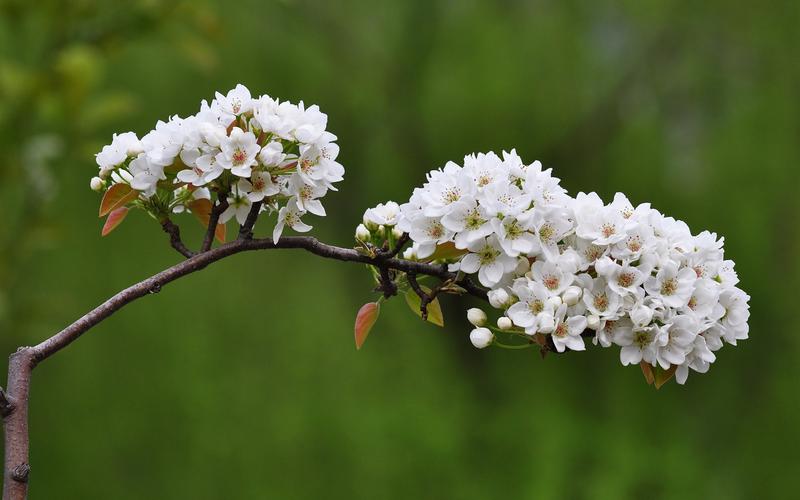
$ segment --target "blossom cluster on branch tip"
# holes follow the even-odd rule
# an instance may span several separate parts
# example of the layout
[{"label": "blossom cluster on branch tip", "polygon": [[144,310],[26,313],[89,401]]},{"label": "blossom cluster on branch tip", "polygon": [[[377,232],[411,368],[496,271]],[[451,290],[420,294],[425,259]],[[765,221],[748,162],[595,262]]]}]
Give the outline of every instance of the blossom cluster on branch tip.
[{"label": "blossom cluster on branch tip", "polygon": [[312,228],[300,219],[307,213],[324,216],[326,211],[319,200],[343,178],[344,169],[336,160],[339,151],[335,136],[326,130],[327,116],[315,105],[294,104],[264,95],[254,98],[246,87],[239,85],[225,95],[218,93],[212,102],[202,101],[199,112],[185,118],[173,116],[166,121],[158,121],[155,128],[140,138],[133,131],[116,135],[95,157],[101,171],[90,183],[92,189],[105,192],[120,184],[136,192],[133,198],[124,198],[129,205],[142,208],[160,220],[176,212],[206,210],[210,203],[197,200],[210,200],[213,193],[227,201],[228,206],[219,219],[223,223],[233,218],[244,225],[253,204],[260,203],[260,210],[279,214],[272,235],[277,241],[286,225],[299,232],[306,232]]},{"label": "blossom cluster on branch tip", "polygon": [[524,339],[526,344],[547,346],[560,352],[585,350],[585,338],[602,347],[619,346],[622,365],[641,364],[644,370],[675,374],[678,383],[684,383],[690,370],[706,372],[724,343],[734,344],[748,337],[749,296],[736,286],[739,281],[732,261],[724,259],[723,240],[707,230],[693,236],[686,223],[664,215],[647,204],[635,206],[620,192],[608,204],[594,192],[570,197],[555,176],[538,161],[526,165],[513,150],[499,156],[492,153],[465,156],[463,166],[452,162],[427,174],[427,181],[402,205],[390,202],[368,210],[356,236],[362,241],[374,237],[374,231],[395,235],[407,233],[414,244],[403,253],[405,258],[426,261],[442,261],[440,249],[450,246],[445,258],[450,271],[475,276],[488,290],[490,305],[503,311],[496,328],[486,326],[487,316],[480,310],[469,310],[468,319],[476,326],[469,338],[479,349],[497,342],[490,328],[501,334]]}]

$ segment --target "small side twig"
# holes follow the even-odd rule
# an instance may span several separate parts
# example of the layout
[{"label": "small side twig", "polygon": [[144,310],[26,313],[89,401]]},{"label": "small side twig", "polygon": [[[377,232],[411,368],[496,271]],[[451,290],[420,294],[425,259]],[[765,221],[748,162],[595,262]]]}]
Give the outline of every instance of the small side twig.
[{"label": "small side twig", "polygon": [[253,203],[244,224],[240,226],[239,234],[238,239],[253,239],[253,228],[256,221],[258,217],[263,203],[260,201]]},{"label": "small side twig", "polygon": [[12,413],[14,409],[14,405],[8,394],[0,386],[0,416],[5,417]]},{"label": "small side twig", "polygon": [[416,278],[416,273],[411,272],[407,274],[407,280],[412,289],[420,298],[420,312],[423,320],[427,320],[428,314],[428,305],[436,299],[444,284],[444,282],[440,283],[436,286],[428,293],[425,292],[419,284]]},{"label": "small side twig", "polygon": [[396,256],[410,240],[408,233],[403,233],[397,241],[393,249],[392,249],[386,254],[388,258],[392,258]]},{"label": "small side twig", "polygon": [[182,241],[180,234],[180,228],[167,217],[162,220],[161,223],[162,228],[170,237],[171,246],[182,255],[187,258],[190,258],[196,254],[185,245]]},{"label": "small side twig", "polygon": [[201,246],[200,252],[205,252],[211,249],[221,214],[228,208],[229,204],[227,200],[227,193],[220,192],[218,195],[217,203],[213,206],[211,211],[208,228]]}]

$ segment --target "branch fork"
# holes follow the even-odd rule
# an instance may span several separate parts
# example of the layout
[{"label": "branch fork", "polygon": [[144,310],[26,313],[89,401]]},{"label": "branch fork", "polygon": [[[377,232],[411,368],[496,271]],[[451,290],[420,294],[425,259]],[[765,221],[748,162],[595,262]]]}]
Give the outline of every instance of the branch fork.
[{"label": "branch fork", "polygon": [[227,208],[227,199],[222,195],[212,210],[211,221],[200,253],[194,253],[183,245],[178,228],[166,218],[161,227],[169,234],[172,246],[187,259],[119,292],[53,336],[32,347],[22,347],[10,356],[7,389],[0,391],[0,409],[5,430],[5,455],[3,500],[23,500],[27,497],[28,478],[30,473],[29,456],[28,405],[31,375],[35,366],[69,345],[94,326],[135,300],[161,291],[164,286],[180,278],[205,268],[212,263],[245,251],[280,249],[300,249],[327,259],[371,265],[379,269],[381,276],[380,287],[386,296],[397,294],[396,273],[404,272],[414,284],[418,275],[432,276],[443,282],[421,300],[424,310],[440,291],[447,291],[448,287],[459,286],[472,295],[487,300],[486,292],[455,273],[449,272],[446,266],[396,258],[402,248],[408,241],[408,237],[400,238],[394,248],[385,247],[375,252],[365,253],[352,249],[325,244],[310,236],[286,236],[276,242],[269,238],[253,238],[252,229],[260,209],[254,206],[245,223],[240,228],[239,238],[212,249],[211,245],[220,214]]}]

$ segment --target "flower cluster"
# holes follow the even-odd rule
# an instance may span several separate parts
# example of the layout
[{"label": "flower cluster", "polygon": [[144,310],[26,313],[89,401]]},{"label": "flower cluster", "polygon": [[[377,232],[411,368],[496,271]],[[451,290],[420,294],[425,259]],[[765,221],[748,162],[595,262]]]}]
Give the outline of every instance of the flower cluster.
[{"label": "flower cluster", "polygon": [[267,95],[253,98],[246,87],[239,85],[226,94],[217,93],[210,104],[203,100],[198,114],[183,118],[176,116],[157,123],[155,128],[139,139],[132,131],[114,136],[112,143],[95,156],[101,172],[91,180],[92,190],[105,191],[117,184],[125,184],[140,194],[132,203],[147,210],[157,218],[163,218],[171,212],[191,211],[197,199],[210,199],[212,192],[227,200],[228,206],[219,219],[224,223],[234,217],[243,225],[254,204],[267,211],[279,213],[272,237],[278,240],[285,225],[301,233],[312,229],[300,219],[308,212],[321,216],[326,215],[320,199],[343,178],[344,169],[336,160],[339,151],[334,134],[326,131],[327,117],[318,107],[279,101]]},{"label": "flower cluster", "polygon": [[[450,271],[476,275],[479,282],[489,289],[490,304],[504,311],[495,330],[523,337],[528,342],[549,345],[559,352],[585,350],[585,337],[601,347],[619,346],[622,364],[644,364],[675,371],[678,383],[684,383],[690,370],[706,372],[724,342],[733,344],[748,337],[749,296],[738,287],[732,261],[723,259],[723,240],[707,230],[694,236],[684,222],[667,217],[646,204],[635,206],[620,192],[606,205],[596,193],[568,195],[550,169],[544,170],[540,161],[525,165],[514,150],[501,156],[491,153],[466,156],[463,166],[451,162],[427,175],[427,183],[415,190],[409,201],[399,207],[391,202],[367,211],[364,221],[409,234],[414,245],[405,252],[406,259],[431,260],[443,246],[454,246],[458,253],[450,252]],[[471,310],[468,318],[477,327],[470,336],[476,347],[485,347],[496,341],[481,311]]]}]

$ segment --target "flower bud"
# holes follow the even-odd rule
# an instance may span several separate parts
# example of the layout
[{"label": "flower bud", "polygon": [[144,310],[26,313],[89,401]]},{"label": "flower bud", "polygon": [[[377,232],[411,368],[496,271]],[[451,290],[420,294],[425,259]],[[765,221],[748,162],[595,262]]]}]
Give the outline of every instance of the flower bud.
[{"label": "flower bud", "polygon": [[613,272],[615,268],[615,262],[606,256],[597,260],[594,265],[596,271],[598,275],[602,276],[606,276]]},{"label": "flower bud", "polygon": [[515,274],[519,275],[523,275],[527,273],[530,269],[530,264],[529,260],[525,257],[520,257],[517,262],[517,265],[515,270]]},{"label": "flower bud", "polygon": [[497,289],[489,291],[487,295],[490,305],[495,308],[501,309],[507,306],[510,298],[508,292],[502,288]]},{"label": "flower bud", "polygon": [[491,344],[494,338],[494,336],[490,330],[486,328],[481,327],[475,329],[470,332],[470,340],[473,345],[474,346],[479,349],[483,349]]},{"label": "flower bud", "polygon": [[467,318],[470,323],[476,327],[480,327],[485,325],[487,320],[487,316],[485,312],[478,308],[470,308],[467,312]]},{"label": "flower bud", "polygon": [[416,249],[415,251],[414,247],[409,247],[403,251],[402,255],[404,260],[417,260]]},{"label": "flower bud", "polygon": [[502,316],[498,318],[497,323],[497,327],[501,330],[509,330],[513,327],[513,323],[511,319],[505,316]]},{"label": "flower bud", "polygon": [[382,225],[380,225],[374,230],[377,237],[381,240],[383,240],[386,236],[386,228]]},{"label": "flower bud", "polygon": [[600,326],[600,320],[599,316],[595,315],[589,315],[587,318],[587,324],[588,328],[594,330],[598,330]]},{"label": "flower bud", "polygon": [[363,242],[368,242],[371,238],[370,232],[364,224],[359,224],[356,229],[355,236],[356,240]]},{"label": "flower bud", "polygon": [[93,177],[90,182],[90,188],[94,191],[98,192],[102,190],[105,186],[105,182],[99,177]]},{"label": "flower bud", "polygon": [[563,294],[562,298],[564,303],[570,306],[577,304],[581,296],[582,292],[582,288],[572,285],[574,286],[569,286]]},{"label": "flower bud", "polygon": [[369,230],[373,231],[378,229],[378,224],[372,220],[369,216],[369,210],[367,210],[364,215],[363,220],[362,218],[363,224],[363,225],[367,227]]},{"label": "flower bud", "polygon": [[558,307],[562,305],[562,300],[560,296],[553,296],[548,299],[548,303],[551,304],[554,309],[558,309]]},{"label": "flower bud", "polygon": [[644,326],[650,324],[652,320],[654,312],[654,310],[640,303],[632,308],[630,315],[631,320],[637,325]]},{"label": "flower bud", "polygon": [[536,331],[541,333],[546,334],[552,333],[555,327],[555,321],[553,315],[549,313],[544,312],[539,314],[539,325]]},{"label": "flower bud", "polygon": [[392,234],[393,236],[396,240],[403,236],[403,231],[398,228],[396,226],[392,228]]}]

